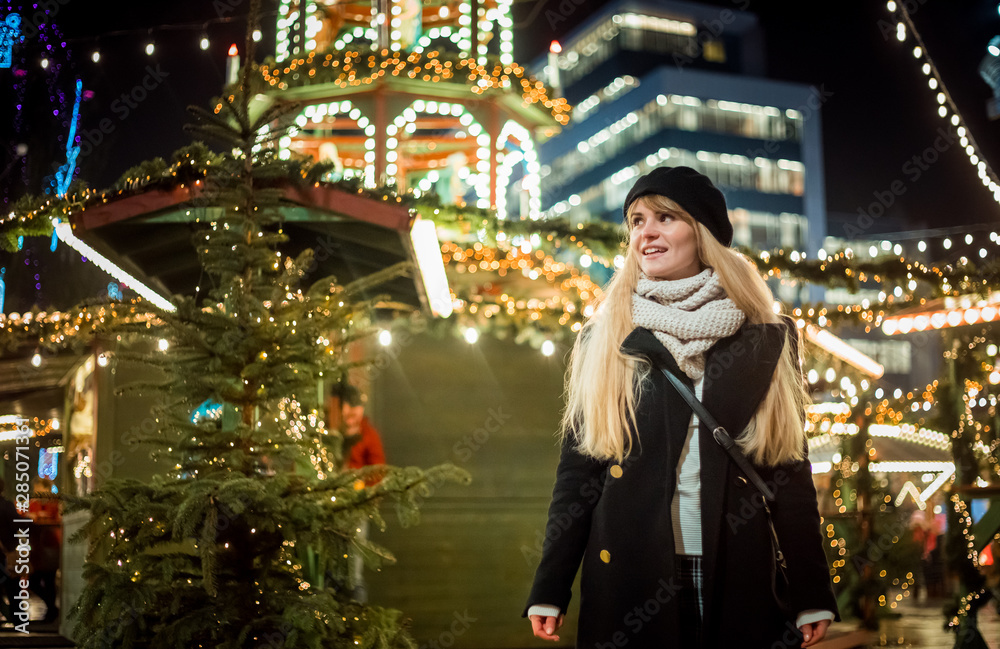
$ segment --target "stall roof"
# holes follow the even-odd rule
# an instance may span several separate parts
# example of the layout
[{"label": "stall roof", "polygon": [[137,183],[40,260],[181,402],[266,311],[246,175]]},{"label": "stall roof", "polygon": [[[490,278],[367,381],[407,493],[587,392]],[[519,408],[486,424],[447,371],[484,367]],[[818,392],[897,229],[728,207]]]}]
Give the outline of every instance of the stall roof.
[{"label": "stall roof", "polygon": [[[193,294],[205,279],[192,241],[193,236],[221,213],[222,208],[200,205],[203,194],[199,186],[188,185],[167,189],[154,188],[139,194],[112,200],[77,213],[70,218],[76,236],[149,286],[164,294]],[[290,240],[280,248],[283,254],[293,256],[310,247],[316,252],[316,266],[308,281],[331,275],[342,285],[358,280],[399,262],[416,262],[409,234],[413,221],[408,208],[391,200],[375,199],[325,185],[300,186],[281,184],[283,230]],[[387,294],[391,302],[423,309],[428,304],[416,263],[409,276],[396,278],[375,289],[370,297]]]}]

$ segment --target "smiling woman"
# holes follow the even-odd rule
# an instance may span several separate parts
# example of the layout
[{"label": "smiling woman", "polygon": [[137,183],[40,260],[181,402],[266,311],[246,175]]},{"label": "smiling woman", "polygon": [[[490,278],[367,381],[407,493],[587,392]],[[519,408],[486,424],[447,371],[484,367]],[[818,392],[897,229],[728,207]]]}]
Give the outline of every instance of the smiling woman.
[{"label": "smiling woman", "polygon": [[698,253],[697,235],[692,218],[671,200],[661,196],[652,197],[648,196],[636,200],[630,210],[629,225],[630,241],[629,245],[638,260],[642,272],[652,279],[665,280],[678,280],[696,275],[701,269]]},{"label": "smiling woman", "polygon": [[[577,647],[716,647],[738,636],[740,646],[811,646],[822,639],[837,609],[830,582],[802,420],[806,395],[798,361],[799,333],[789,320],[774,314],[772,292],[749,260],[730,248],[733,232],[723,194],[703,175],[688,167],[659,167],[638,180],[623,205],[631,239],[624,264],[611,280],[599,308],[578,337],[567,377],[562,449],[539,568],[525,612],[537,637],[557,641],[577,569],[583,567]],[[703,425],[678,390],[691,390],[720,425]],[[732,431],[736,444],[724,451],[719,429]],[[755,486],[766,480],[780,486],[775,495]],[[671,386],[667,373],[684,385]]]}]

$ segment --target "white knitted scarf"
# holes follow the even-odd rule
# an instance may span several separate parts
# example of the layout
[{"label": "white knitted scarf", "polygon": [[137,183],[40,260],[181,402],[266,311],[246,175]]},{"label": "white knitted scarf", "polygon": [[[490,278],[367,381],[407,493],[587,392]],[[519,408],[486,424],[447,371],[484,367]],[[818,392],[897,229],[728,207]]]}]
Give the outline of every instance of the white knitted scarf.
[{"label": "white knitted scarf", "polygon": [[734,334],[745,322],[745,315],[726,294],[713,269],[709,268],[694,276],[678,280],[654,280],[643,274],[638,281],[633,299],[633,324],[651,330],[676,360],[680,369],[693,380],[701,378],[704,372],[704,354],[718,340]]}]

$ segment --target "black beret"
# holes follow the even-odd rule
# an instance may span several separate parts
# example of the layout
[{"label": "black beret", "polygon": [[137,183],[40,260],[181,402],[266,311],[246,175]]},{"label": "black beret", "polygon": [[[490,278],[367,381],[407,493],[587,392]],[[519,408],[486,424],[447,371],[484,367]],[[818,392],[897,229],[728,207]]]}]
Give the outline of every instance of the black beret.
[{"label": "black beret", "polygon": [[629,206],[642,195],[662,195],[676,202],[697,221],[704,225],[724,246],[732,245],[733,231],[724,196],[721,191],[714,186],[709,178],[688,166],[677,167],[657,167],[639,178],[627,195],[623,208],[623,215],[627,219]]}]

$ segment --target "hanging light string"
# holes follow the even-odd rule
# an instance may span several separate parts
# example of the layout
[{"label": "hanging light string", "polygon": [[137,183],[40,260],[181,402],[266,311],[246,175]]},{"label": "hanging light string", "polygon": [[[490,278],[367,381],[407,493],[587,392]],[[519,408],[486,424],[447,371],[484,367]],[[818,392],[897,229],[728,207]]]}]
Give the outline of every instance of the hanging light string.
[{"label": "hanging light string", "polygon": [[[196,21],[181,23],[162,24],[151,27],[115,30],[94,35],[69,38],[62,38],[67,43],[83,46],[93,44],[97,53],[102,41],[115,37],[122,37],[135,36],[140,37],[143,47],[149,48],[150,44],[154,44],[153,37],[155,32],[193,32],[201,35],[203,41],[208,41],[207,31],[210,25],[238,23],[245,22],[247,18],[244,14],[240,16],[216,17],[203,21]],[[277,16],[277,10],[261,13],[261,25],[265,19]],[[263,36],[258,28],[254,35],[254,40],[260,40]],[[91,59],[96,63],[102,58],[99,54],[94,57],[92,53]],[[203,42],[200,49],[208,49]],[[147,50],[147,54],[152,53]]]},{"label": "hanging light string", "polygon": [[922,72],[929,77],[928,84],[932,90],[937,90],[938,112],[940,117],[949,119],[950,124],[955,127],[961,143],[970,161],[977,169],[980,180],[993,194],[994,200],[1000,203],[1000,183],[996,174],[991,168],[961,114],[956,103],[945,85],[943,78],[929,54],[928,50],[904,5],[893,0],[888,0],[886,7],[897,19],[897,40],[905,42],[909,32],[916,44],[912,51],[914,58],[923,62]]}]

